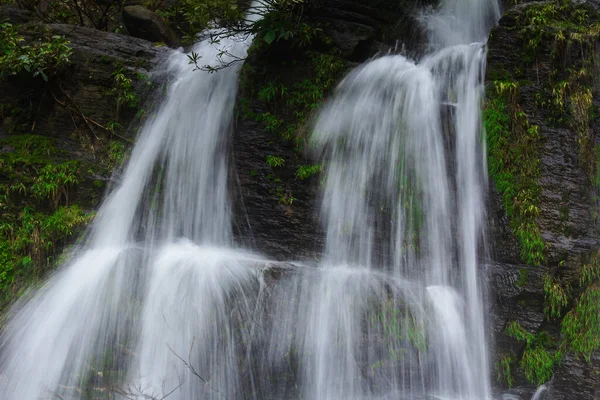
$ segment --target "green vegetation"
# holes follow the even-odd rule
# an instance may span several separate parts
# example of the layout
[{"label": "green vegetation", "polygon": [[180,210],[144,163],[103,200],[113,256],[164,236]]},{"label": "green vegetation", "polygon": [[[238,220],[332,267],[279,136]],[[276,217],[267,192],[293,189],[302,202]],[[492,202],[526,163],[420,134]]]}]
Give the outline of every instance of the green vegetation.
[{"label": "green vegetation", "polygon": [[69,155],[55,147],[52,139],[44,136],[36,135],[16,135],[0,141],[0,148],[4,149],[0,154],[0,256],[0,309],[5,307],[20,289],[36,281],[45,273],[62,245],[66,244],[79,228],[85,226],[94,216],[83,211],[79,205],[71,204],[71,191],[82,182],[81,167],[77,161],[62,161],[61,157]]},{"label": "green vegetation", "polygon": [[600,349],[600,250],[591,256],[589,260],[581,266],[579,273],[579,286],[580,294],[575,303],[573,308],[565,315],[561,325],[561,331],[564,337],[565,343],[567,345],[578,354],[582,355],[589,363],[592,351]]},{"label": "green vegetation", "polygon": [[267,164],[272,168],[276,168],[281,167],[285,164],[285,160],[283,158],[271,155],[267,155],[266,160]]},{"label": "green vegetation", "polygon": [[72,49],[68,46],[69,42],[60,36],[52,36],[50,39],[38,42],[25,43],[23,37],[19,35],[16,28],[11,23],[2,23],[0,26],[0,80],[26,72],[34,77],[40,76],[44,81],[48,81],[49,77],[57,73],[63,66],[67,65],[72,54]]},{"label": "green vegetation", "polygon": [[319,165],[302,165],[298,167],[296,173],[296,177],[301,180],[305,180],[320,173],[322,169],[322,165],[318,164]]},{"label": "green vegetation", "polygon": [[539,183],[540,169],[539,149],[541,142],[538,126],[529,124],[527,117],[516,101],[518,94],[518,85],[511,81],[495,81],[495,92],[488,101],[484,110],[483,117],[487,138],[489,171],[501,196],[513,231],[519,240],[522,260],[530,265],[540,265],[544,260],[544,245],[536,220],[539,214],[539,198],[541,190]]},{"label": "green vegetation", "polygon": [[567,292],[559,282],[549,274],[544,274],[544,292],[545,302],[544,313],[547,319],[556,318],[560,318],[563,309],[567,306],[568,302]]},{"label": "green vegetation", "polygon": [[320,106],[327,92],[335,83],[345,67],[344,62],[332,55],[310,52],[305,55],[311,59],[309,72],[310,76],[286,86],[276,80],[269,81],[259,88],[255,93],[250,93],[270,111],[258,113],[251,111],[248,104],[250,99],[244,99],[241,103],[244,118],[262,123],[266,131],[275,133],[287,141],[292,141],[300,151],[306,139],[303,134],[303,128],[311,113]]},{"label": "green vegetation", "polygon": [[528,282],[529,278],[529,270],[525,268],[521,268],[519,271],[519,278],[517,282],[517,286],[522,287]]},{"label": "green vegetation", "polygon": [[49,2],[45,0],[18,0],[17,2],[20,7],[29,10],[40,20],[47,23],[62,23],[87,27],[105,31],[110,31],[121,32],[123,29],[119,22],[118,17],[124,5],[125,0],[105,0],[101,1],[87,0],[74,1],[66,0],[54,0]]},{"label": "green vegetation", "polygon": [[[541,332],[535,335],[528,332],[516,322],[513,322],[507,326],[505,333],[510,336],[521,342],[525,342],[525,348],[521,356],[520,366],[524,373],[527,381],[533,384],[540,385],[550,380],[553,374],[554,366],[559,363],[562,358],[562,353],[559,349],[552,354],[546,349],[549,339],[547,334]],[[508,372],[510,373],[510,360],[508,363]],[[501,365],[506,372],[507,365]]]},{"label": "green vegetation", "polygon": [[532,4],[526,7],[518,22],[521,27],[519,34],[525,45],[523,58],[526,62],[533,63],[546,56],[542,49],[549,49],[550,63],[561,67],[552,69],[544,86],[536,95],[536,104],[547,112],[547,119],[550,124],[558,126],[568,126],[576,132],[580,149],[579,156],[581,165],[591,180],[594,180],[595,162],[595,150],[592,135],[589,128],[593,108],[591,89],[596,62],[595,47],[600,35],[600,21],[592,10],[585,4],[577,5],[567,0],[557,0],[540,4]]},{"label": "green vegetation", "polygon": [[426,329],[422,322],[416,318],[407,311],[402,309],[400,304],[392,300],[390,300],[376,306],[376,310],[371,315],[371,323],[374,329],[381,331],[381,337],[388,349],[389,355],[392,359],[401,359],[408,346],[418,351],[426,351],[427,347]]},{"label": "green vegetation", "polygon": [[123,106],[133,108],[137,107],[139,105],[141,98],[135,93],[133,80],[125,75],[125,69],[122,67],[115,70],[112,74],[114,81],[114,87],[109,91],[109,95],[115,97],[117,108],[117,121],[119,117],[120,111]]},{"label": "green vegetation", "polygon": [[183,0],[176,2],[171,6],[166,8],[157,8],[163,2],[159,0],[148,0],[144,5],[150,9],[154,10],[160,15],[170,22],[172,26],[182,34],[184,43],[193,43],[196,39],[196,35],[208,27],[209,23],[218,21],[223,25],[237,25],[243,17],[244,12],[239,6],[237,0]]},{"label": "green vegetation", "polygon": [[497,361],[495,366],[497,377],[498,383],[505,384],[508,388],[512,388],[514,382],[512,374],[511,367],[514,361],[511,355],[501,355]]},{"label": "green vegetation", "polygon": [[562,322],[561,331],[567,342],[576,353],[583,355],[589,363],[592,352],[600,348],[600,288],[597,283],[594,285],[588,286],[580,296],[574,308],[566,314]]}]

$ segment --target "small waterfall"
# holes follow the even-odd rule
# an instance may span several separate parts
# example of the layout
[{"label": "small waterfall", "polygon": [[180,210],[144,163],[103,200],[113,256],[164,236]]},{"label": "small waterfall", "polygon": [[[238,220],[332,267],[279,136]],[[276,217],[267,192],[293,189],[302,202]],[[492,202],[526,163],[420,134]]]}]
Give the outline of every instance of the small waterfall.
[{"label": "small waterfall", "polygon": [[[244,316],[245,296],[258,286],[253,265],[264,263],[258,256],[232,250],[230,204],[227,189],[226,141],[231,127],[240,64],[234,65],[217,73],[193,71],[184,53],[174,53],[166,67],[173,77],[165,99],[154,117],[146,122],[119,185],[101,206],[86,246],[19,310],[5,329],[1,341],[0,366],[3,382],[0,386],[0,399],[11,400],[51,398],[74,399],[95,395],[84,390],[116,391],[131,396],[146,394],[161,397],[177,387],[180,399],[196,399],[200,393],[192,386],[191,371],[176,356],[187,357],[194,350],[190,363],[202,359],[202,364],[194,364],[201,372],[210,371],[211,383],[201,388],[216,398],[226,394],[230,398],[239,389],[237,357],[240,324],[230,319],[231,307],[239,304],[238,313]],[[233,37],[222,39],[218,47],[207,40],[193,47],[205,63],[227,62],[229,57],[244,57],[252,38]],[[229,52],[219,58],[222,47]]]},{"label": "small waterfall", "polygon": [[[387,398],[398,391],[408,398],[427,395],[458,399],[488,399],[491,395],[479,260],[484,234],[485,145],[481,140],[481,108],[486,55],[484,41],[491,24],[498,19],[498,5],[492,1],[449,1],[422,18],[430,34],[432,52],[416,63],[401,56],[386,56],[359,67],[345,78],[320,114],[314,127],[313,141],[326,160],[322,215],[327,234],[323,271],[316,289],[301,289],[301,309],[310,309],[308,328],[300,342],[304,345],[305,379],[310,399]],[[383,321],[382,331],[364,321],[374,314]],[[410,291],[392,289],[397,281],[409,282]],[[379,336],[388,346],[387,350],[374,339]],[[382,310],[376,307],[387,302],[392,309]],[[368,367],[382,369],[369,377]]]},{"label": "small waterfall", "polygon": [[[166,66],[173,77],[160,109],[144,126],[119,184],[102,205],[85,246],[29,299],[18,304],[0,339],[0,398],[4,400],[71,399],[231,399],[276,400],[296,398],[315,400],[437,399],[480,400],[491,398],[479,263],[484,228],[485,149],[480,136],[486,34],[499,15],[496,0],[444,0],[436,10],[423,14],[422,20],[430,34],[430,53],[417,62],[395,54],[381,57],[355,69],[341,83],[315,121],[313,138],[326,164],[321,214],[327,234],[324,257],[314,265],[273,265],[262,256],[235,248],[231,227],[226,153],[241,62],[214,74],[192,70],[185,54],[176,51]],[[252,37],[222,39],[219,48],[207,41],[193,46],[204,62],[216,62],[224,45],[233,58],[244,57]]]}]

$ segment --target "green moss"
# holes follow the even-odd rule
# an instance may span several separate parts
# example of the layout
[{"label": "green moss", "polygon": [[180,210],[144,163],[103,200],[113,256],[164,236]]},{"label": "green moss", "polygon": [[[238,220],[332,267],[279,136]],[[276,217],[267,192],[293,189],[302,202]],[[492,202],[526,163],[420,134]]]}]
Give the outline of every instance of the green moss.
[{"label": "green moss", "polygon": [[517,282],[517,286],[522,287],[528,282],[529,278],[529,270],[526,268],[521,268],[519,271],[519,278]]},{"label": "green moss", "polygon": [[513,231],[519,241],[521,260],[532,265],[540,265],[544,260],[545,244],[541,238],[540,231],[536,221],[539,214],[539,198],[541,190],[539,183],[540,167],[539,149],[541,140],[537,125],[530,125],[525,114],[521,110],[515,100],[518,87],[515,82],[495,82],[496,94],[488,101],[484,110],[483,117],[487,140],[489,172],[501,196]]},{"label": "green moss", "polygon": [[595,159],[595,173],[592,181],[594,186],[596,189],[600,188],[600,145],[596,144],[594,147]]}]

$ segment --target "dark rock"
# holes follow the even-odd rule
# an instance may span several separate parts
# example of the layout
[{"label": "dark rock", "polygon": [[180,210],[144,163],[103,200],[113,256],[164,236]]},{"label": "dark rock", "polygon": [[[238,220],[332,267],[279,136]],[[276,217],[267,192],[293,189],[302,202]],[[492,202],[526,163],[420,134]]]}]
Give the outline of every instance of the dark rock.
[{"label": "dark rock", "polygon": [[154,42],[162,42],[173,47],[177,45],[178,39],[176,34],[165,19],[152,11],[140,5],[124,6],[122,13],[123,22],[128,31],[132,36],[148,40]]},{"label": "dark rock", "polygon": [[[594,214],[596,210],[594,189],[579,157],[581,149],[576,133],[569,124],[551,123],[551,110],[538,106],[536,96],[543,95],[552,87],[556,71],[565,71],[565,65],[559,65],[553,54],[553,42],[543,38],[534,54],[527,54],[526,44],[521,35],[523,15],[529,7],[551,1],[522,3],[511,8],[501,19],[498,26],[493,29],[488,44],[488,80],[494,80],[496,76],[508,76],[519,83],[518,103],[530,123],[538,126],[543,142],[539,149],[540,165],[540,211],[537,223],[546,246],[546,262],[536,267],[524,265],[520,260],[519,249],[498,194],[493,188],[490,192],[490,234],[493,247],[491,255],[496,262],[489,265],[490,291],[493,304],[492,323],[498,353],[519,355],[523,345],[502,333],[507,323],[515,320],[531,333],[547,331],[555,342],[560,342],[560,321],[546,321],[543,314],[544,293],[543,286],[543,274],[549,274],[558,277],[564,285],[578,286],[579,269],[584,258],[600,246],[598,226]],[[598,382],[594,377],[599,364],[586,364],[576,359],[573,354],[567,353],[562,363],[556,368],[551,390],[544,395],[544,399],[595,399],[598,395]],[[582,52],[574,46],[564,54],[562,62],[568,65],[579,65],[584,62]],[[600,91],[593,90],[593,104],[600,104]],[[585,3],[592,12],[597,1],[580,1],[576,4]],[[599,129],[592,123],[592,134],[596,140]],[[533,62],[523,62],[526,56],[535,57]],[[517,376],[517,384],[523,384],[523,376]]]},{"label": "dark rock", "polygon": [[554,377],[549,386],[546,399],[557,400],[595,400],[600,398],[600,367],[600,352],[594,352],[591,357],[590,363],[578,358],[572,354],[566,354],[561,363],[555,372]]},{"label": "dark rock", "polygon": [[[135,82],[138,78],[138,73],[148,76],[157,64],[167,53],[166,48],[156,47],[147,41],[123,35],[103,32],[92,29],[67,25],[52,25],[34,24],[20,27],[20,33],[28,40],[36,40],[43,36],[54,35],[64,35],[73,51],[71,63],[60,76],[50,80],[49,85],[45,85],[41,79],[12,79],[0,83],[0,103],[20,105],[30,110],[35,110],[35,127],[46,135],[61,137],[69,136],[69,132],[85,131],[95,136],[102,134],[102,129],[92,123],[83,121],[82,115],[102,125],[112,121],[118,122],[125,127],[132,121],[136,113],[134,109],[117,111],[115,96],[109,94],[115,85],[113,73],[120,68]],[[9,128],[6,123],[0,122],[0,135]]]},{"label": "dark rock", "polygon": [[29,11],[12,5],[0,5],[0,22],[9,22],[15,24],[25,23],[31,20],[33,14]]}]

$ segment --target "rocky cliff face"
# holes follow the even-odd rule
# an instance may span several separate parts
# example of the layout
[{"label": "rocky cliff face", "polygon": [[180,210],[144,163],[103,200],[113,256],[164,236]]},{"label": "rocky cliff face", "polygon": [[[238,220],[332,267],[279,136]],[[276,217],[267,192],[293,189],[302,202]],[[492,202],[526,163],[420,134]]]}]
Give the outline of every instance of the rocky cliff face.
[{"label": "rocky cliff face", "polygon": [[[485,115],[488,131],[499,128],[500,136],[489,135],[491,174],[495,184],[491,191],[490,210],[494,264],[489,266],[495,307],[493,320],[498,356],[496,366],[500,380],[510,384],[528,383],[539,384],[553,376],[547,395],[553,399],[596,399],[599,384],[593,376],[597,370],[597,345],[587,342],[583,352],[581,344],[590,339],[570,332],[572,319],[579,319],[582,324],[597,325],[597,309],[582,311],[587,296],[596,290],[597,278],[587,279],[584,271],[595,268],[595,253],[598,247],[597,198],[597,113],[598,95],[596,75],[597,67],[598,20],[597,7],[593,2],[566,2],[544,1],[518,5],[510,9],[492,32],[489,42],[487,82],[488,98]],[[517,157],[518,170],[513,167],[508,157]],[[519,327],[529,334],[516,335],[514,327]]]}]

